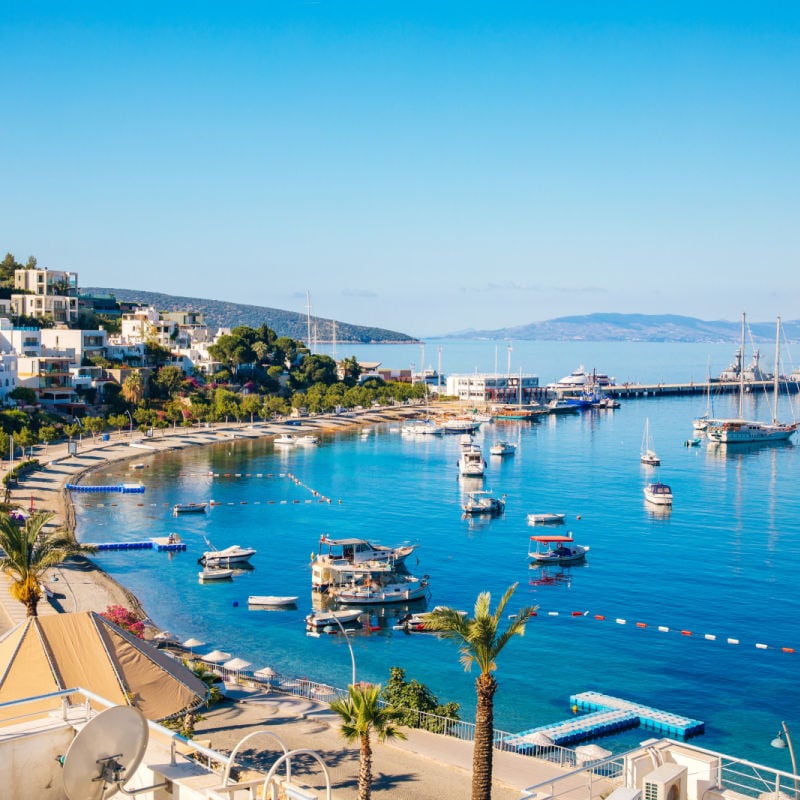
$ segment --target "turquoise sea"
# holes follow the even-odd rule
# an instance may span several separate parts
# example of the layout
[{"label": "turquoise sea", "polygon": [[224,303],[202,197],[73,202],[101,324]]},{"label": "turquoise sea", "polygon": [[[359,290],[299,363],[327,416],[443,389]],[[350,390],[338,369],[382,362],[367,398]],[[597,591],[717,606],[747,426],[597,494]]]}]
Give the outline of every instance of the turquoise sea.
[{"label": "turquoise sea", "polygon": [[[499,659],[496,727],[513,732],[569,717],[569,694],[594,689],[704,721],[703,746],[789,770],[787,753],[768,746],[783,718],[791,728],[798,717],[800,648],[800,539],[797,446],[729,449],[684,446],[694,417],[705,412],[705,397],[630,400],[615,411],[547,418],[539,424],[499,423],[483,425],[477,440],[485,447],[500,437],[519,445],[513,458],[489,459],[484,487],[507,494],[506,515],[489,521],[462,520],[460,507],[466,487],[457,477],[458,437],[414,439],[401,436],[395,423],[323,436],[319,447],[279,451],[268,441],[236,441],[143,459],[149,468],[135,473],[147,486],[143,496],[75,495],[79,537],[85,541],[133,540],[176,532],[188,543],[188,552],[170,555],[144,551],[97,555],[100,565],[139,596],[155,623],[183,637],[196,636],[208,644],[200,652],[221,648],[261,666],[342,686],[350,680],[350,656],[342,636],[307,637],[303,619],[312,608],[309,562],[322,533],[335,537],[357,536],[390,544],[409,541],[419,545],[409,564],[412,573],[430,575],[430,603],[470,609],[479,590],[498,596],[514,581],[519,585],[508,611],[529,603],[540,607],[525,636],[511,642]],[[567,343],[513,343],[512,369],[539,373],[544,384],[584,364],[626,381],[704,381],[708,365],[717,374],[731,359],[734,346]],[[372,629],[352,637],[359,678],[385,682],[392,664],[430,686],[442,701],[460,701],[465,719],[473,717],[475,676],[464,673],[453,645],[428,635],[408,635],[390,628],[399,609],[387,608]],[[569,515],[565,529],[591,548],[585,565],[543,572],[529,567],[528,552],[527,512],[560,511]],[[258,548],[252,567],[227,584],[199,585],[197,560],[209,540],[216,548],[238,543]],[[428,344],[424,363],[436,365],[440,346],[444,372],[494,370],[495,343]],[[672,511],[658,515],[645,503],[641,488],[655,475],[671,485],[676,499]],[[302,598],[296,611],[248,611],[249,594],[297,594]],[[357,356],[399,368],[418,347],[360,349]],[[663,466],[653,471],[638,462],[645,419]],[[218,504],[207,514],[173,518],[172,503],[213,500]],[[617,752],[650,735],[638,729],[603,741]],[[111,465],[88,480],[98,483],[132,478],[124,465]],[[770,399],[747,395],[747,415],[770,417]],[[716,414],[732,413],[733,397],[715,400]],[[507,342],[499,352],[500,371],[506,370]],[[790,418],[788,399],[783,399],[781,418]]]}]

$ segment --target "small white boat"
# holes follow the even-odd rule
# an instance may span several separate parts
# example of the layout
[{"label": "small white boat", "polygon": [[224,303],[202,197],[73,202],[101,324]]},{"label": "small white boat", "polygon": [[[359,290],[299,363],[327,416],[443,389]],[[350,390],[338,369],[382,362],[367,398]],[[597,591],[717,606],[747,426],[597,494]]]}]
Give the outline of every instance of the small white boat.
[{"label": "small white boat", "polygon": [[252,548],[243,548],[238,545],[233,545],[221,550],[212,550],[204,552],[200,562],[207,566],[222,564],[229,565],[235,563],[240,563],[247,562],[257,551]]},{"label": "small white boat", "polygon": [[133,463],[135,464],[131,464],[129,468],[132,470],[141,470],[145,468],[145,464],[143,463]]},{"label": "small white boat", "polygon": [[661,462],[655,451],[652,448],[649,432],[649,419],[646,419],[642,443],[640,458],[641,463],[650,466],[659,466]]},{"label": "small white boat", "polygon": [[233,570],[224,568],[214,568],[208,567],[199,572],[198,576],[201,583],[206,582],[213,581],[228,580],[233,578]]},{"label": "small white boat", "polygon": [[343,625],[350,623],[356,622],[363,612],[360,610],[345,610],[325,611],[317,611],[308,615],[305,620],[308,627],[313,628],[323,628],[330,626],[338,628],[337,622]]},{"label": "small white boat", "polygon": [[528,525],[556,525],[564,523],[566,515],[561,513],[531,513],[527,515],[527,521]]},{"label": "small white boat", "polygon": [[490,446],[490,455],[495,456],[500,456],[513,455],[516,450],[516,446],[510,442],[504,441],[498,441]]},{"label": "small white boat", "polygon": [[303,446],[316,445],[319,443],[319,439],[316,435],[307,434],[302,436],[301,436],[296,439],[296,444]]},{"label": "small white boat", "polygon": [[671,505],[673,501],[673,494],[670,486],[659,481],[648,485],[644,487],[644,493],[647,501],[656,505]]},{"label": "small white boat", "polygon": [[504,513],[506,498],[505,494],[498,498],[494,496],[488,491],[474,491],[468,493],[467,498],[462,507],[465,514],[470,515],[483,515],[498,516]]},{"label": "small white boat", "polygon": [[208,505],[205,501],[201,503],[181,503],[173,505],[172,510],[173,514],[175,515],[187,513],[205,513]]},{"label": "small white boat", "polygon": [[458,462],[459,475],[466,477],[483,477],[485,469],[485,463],[481,449],[475,445],[462,449]]},{"label": "small white boat", "polygon": [[291,434],[287,433],[283,433],[276,437],[273,441],[273,445],[286,446],[293,446],[297,443],[297,439]]},{"label": "small white boat", "polygon": [[424,598],[427,594],[428,580],[409,577],[404,580],[398,580],[382,584],[354,585],[341,588],[332,593],[337,602],[345,605],[381,605],[399,602],[406,602]]},{"label": "small white boat", "polygon": [[583,560],[590,547],[575,544],[571,535],[564,536],[531,536],[528,556],[536,562],[542,564],[566,564],[573,563]]},{"label": "small white boat", "polygon": [[252,595],[248,597],[248,606],[277,607],[286,607],[296,605],[299,596],[262,596]]},{"label": "small white boat", "polygon": [[580,409],[578,405],[570,403],[566,400],[561,398],[557,398],[549,401],[545,407],[548,413],[553,414],[575,414],[579,413]]}]

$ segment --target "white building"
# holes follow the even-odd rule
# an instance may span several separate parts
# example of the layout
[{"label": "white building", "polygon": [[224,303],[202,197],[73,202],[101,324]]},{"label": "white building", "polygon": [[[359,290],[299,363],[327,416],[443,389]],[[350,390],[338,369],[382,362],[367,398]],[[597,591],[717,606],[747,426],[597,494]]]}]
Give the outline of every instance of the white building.
[{"label": "white building", "polygon": [[121,324],[121,330],[119,335],[109,337],[109,341],[114,344],[122,345],[154,343],[166,348],[171,348],[178,326],[176,322],[170,319],[164,319],[154,307],[146,307],[122,315]]},{"label": "white building", "polygon": [[58,324],[70,324],[78,318],[78,274],[70,272],[44,269],[15,269],[14,281],[15,289],[27,293],[11,295],[11,305],[16,316],[25,316],[37,319],[49,318]]},{"label": "white building", "polygon": [[107,335],[105,330],[81,330],[62,328],[41,329],[40,335],[42,356],[69,356],[73,366],[80,366],[85,358],[96,356],[106,357],[107,347]]},{"label": "white building", "polygon": [[471,374],[457,374],[449,375],[446,380],[446,395],[455,397],[468,404],[505,403],[519,403],[526,404],[535,402],[539,387],[539,378],[535,375],[504,375],[493,373],[475,373]]}]

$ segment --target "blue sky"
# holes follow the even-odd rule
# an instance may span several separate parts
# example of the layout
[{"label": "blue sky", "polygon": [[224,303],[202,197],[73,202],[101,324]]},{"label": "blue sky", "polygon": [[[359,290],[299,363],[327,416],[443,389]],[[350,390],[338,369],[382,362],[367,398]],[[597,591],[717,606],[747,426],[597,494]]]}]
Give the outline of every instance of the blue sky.
[{"label": "blue sky", "polygon": [[7,3],[0,18],[0,82],[5,113],[0,129],[0,247],[23,261],[33,253],[41,266],[78,271],[81,284],[144,289],[305,311],[308,290],[314,315],[427,336],[470,328],[497,328],[560,316],[601,311],[687,314],[707,319],[800,318],[800,6],[794,3],[595,2],[280,2],[245,3]]}]

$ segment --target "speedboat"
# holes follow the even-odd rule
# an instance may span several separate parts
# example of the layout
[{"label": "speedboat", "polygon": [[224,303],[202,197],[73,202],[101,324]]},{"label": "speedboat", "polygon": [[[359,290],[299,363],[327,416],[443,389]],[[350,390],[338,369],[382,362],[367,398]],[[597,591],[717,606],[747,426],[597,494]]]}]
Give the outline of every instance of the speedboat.
[{"label": "speedboat", "polygon": [[286,607],[296,605],[299,596],[262,596],[252,595],[248,597],[248,606],[273,607]]},{"label": "speedboat", "polygon": [[212,550],[204,552],[200,562],[207,566],[222,564],[228,565],[236,563],[241,563],[248,562],[257,551],[252,548],[244,548],[237,545],[233,545],[221,550]]},{"label": "speedboat", "polygon": [[305,619],[307,626],[311,628],[324,628],[328,626],[338,627],[338,623],[344,625],[350,623],[356,622],[363,612],[360,610],[344,610],[322,611],[315,611],[308,615]]},{"label": "speedboat", "polygon": [[516,446],[510,442],[504,441],[498,441],[490,446],[490,455],[495,456],[513,455],[516,450]]},{"label": "speedboat", "polygon": [[583,560],[590,547],[575,544],[571,535],[564,536],[531,536],[528,556],[536,562],[542,564],[566,564],[573,563]]},{"label": "speedboat", "polygon": [[198,578],[201,583],[211,581],[230,580],[233,576],[233,569],[215,568],[207,567],[198,573]]},{"label": "speedboat", "polygon": [[292,446],[297,443],[297,439],[291,434],[287,433],[284,433],[277,436],[273,441],[273,445],[286,446]]},{"label": "speedboat", "polygon": [[644,487],[644,493],[647,501],[656,505],[671,505],[673,501],[673,495],[670,486],[659,481],[648,485]]},{"label": "speedboat", "polygon": [[465,514],[470,515],[484,515],[498,516],[504,513],[506,498],[505,494],[498,498],[494,496],[488,491],[474,491],[468,493],[466,500],[462,507]]},{"label": "speedboat", "polygon": [[331,592],[336,601],[344,605],[380,605],[398,602],[406,602],[420,599],[425,597],[427,593],[428,582],[426,578],[420,579],[410,576],[402,576],[396,575],[390,582],[382,583],[371,582],[367,584],[346,586]]},{"label": "speedboat", "polygon": [[174,515],[189,513],[205,513],[208,504],[204,502],[200,503],[180,503],[173,505],[172,510]]},{"label": "speedboat", "polygon": [[466,477],[483,477],[485,469],[485,463],[481,449],[476,445],[472,445],[466,448],[463,448],[458,461],[459,475]]},{"label": "speedboat", "polygon": [[301,436],[296,439],[296,444],[303,446],[310,445],[316,445],[319,443],[319,439],[316,435],[307,434],[302,436]]},{"label": "speedboat", "polygon": [[577,414],[580,410],[579,406],[571,403],[567,400],[563,398],[554,398],[547,403],[545,407],[548,413],[553,414]]},{"label": "speedboat", "polygon": [[527,521],[528,525],[554,525],[563,524],[565,520],[565,514],[561,513],[531,513],[527,515]]}]

